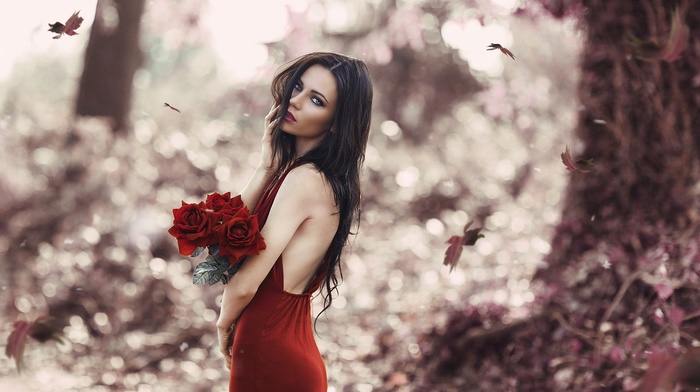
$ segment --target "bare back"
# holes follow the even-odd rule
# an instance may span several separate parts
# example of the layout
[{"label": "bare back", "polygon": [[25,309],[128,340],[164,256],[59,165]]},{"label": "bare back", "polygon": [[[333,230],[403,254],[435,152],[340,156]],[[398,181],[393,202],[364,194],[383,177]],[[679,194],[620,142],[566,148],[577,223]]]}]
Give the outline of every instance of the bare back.
[{"label": "bare back", "polygon": [[[306,164],[293,169],[284,181],[283,187],[288,188],[279,191],[295,190],[293,197],[300,197],[299,205],[306,217],[297,228],[289,242],[282,252],[282,258],[284,274],[284,290],[293,294],[301,294],[316,274],[316,273],[337,230],[339,222],[339,216],[331,186],[326,180],[324,175],[311,164]],[[284,194],[279,197],[288,196]]]}]

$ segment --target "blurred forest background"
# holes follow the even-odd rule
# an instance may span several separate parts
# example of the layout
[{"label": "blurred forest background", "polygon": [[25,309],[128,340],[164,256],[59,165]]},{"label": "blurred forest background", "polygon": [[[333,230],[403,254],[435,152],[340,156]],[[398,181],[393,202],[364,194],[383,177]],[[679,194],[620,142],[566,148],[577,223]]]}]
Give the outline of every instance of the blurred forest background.
[{"label": "blurred forest background", "polygon": [[[694,1],[552,0],[266,0],[257,2],[138,0],[35,2],[0,6],[13,21],[2,26],[0,42],[5,59],[0,66],[0,274],[0,348],[4,348],[14,321],[53,316],[52,326],[64,332],[65,344],[27,342],[24,373],[18,375],[13,360],[0,355],[0,389],[18,391],[226,391],[228,376],[216,342],[215,327],[222,286],[193,286],[191,271],[200,260],[181,257],[167,231],[181,199],[191,203],[214,191],[237,193],[257,164],[263,118],[270,106],[269,83],[277,66],[308,51],[339,51],[367,61],[376,86],[373,125],[365,166],[362,223],[345,256],[344,281],[332,308],[317,320],[317,340],[328,369],[329,391],[491,391],[648,390],[697,385],[690,375],[698,366],[699,233],[700,13]],[[486,236],[464,250],[454,271],[442,264],[449,237],[460,234],[470,220]],[[77,34],[53,40],[46,24],[65,20],[77,9],[85,19]],[[567,146],[580,159],[593,159],[593,166],[567,172],[560,156]],[[486,46],[499,43],[515,52],[515,60]]]}]

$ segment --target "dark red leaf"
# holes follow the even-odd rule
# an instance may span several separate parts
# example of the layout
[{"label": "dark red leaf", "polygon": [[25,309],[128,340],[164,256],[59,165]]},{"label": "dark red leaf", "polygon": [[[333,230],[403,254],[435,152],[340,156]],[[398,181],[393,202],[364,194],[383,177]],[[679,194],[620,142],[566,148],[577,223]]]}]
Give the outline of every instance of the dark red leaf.
[{"label": "dark red leaf", "polygon": [[21,372],[23,367],[23,356],[28,336],[33,338],[38,341],[43,343],[49,340],[54,340],[60,343],[63,342],[60,329],[53,322],[54,318],[43,316],[38,318],[32,323],[21,320],[14,322],[13,329],[9,335],[5,353],[10,359],[14,358],[18,372]]},{"label": "dark red leaf", "polygon": [[677,7],[672,14],[672,19],[671,28],[668,39],[661,58],[669,63],[677,60],[680,56],[688,47],[688,40],[690,32],[688,27],[684,22],[685,14],[684,16],[685,10],[681,11]]},{"label": "dark red leaf", "polygon": [[508,49],[499,44],[493,43],[492,43],[488,46],[487,50],[493,50],[498,49],[504,54],[510,57],[514,60],[515,58],[514,54]]},{"label": "dark red leaf", "polygon": [[470,229],[468,228],[474,223],[471,221],[466,224],[463,230],[463,236],[453,236],[448,239],[446,243],[451,244],[446,251],[443,265],[450,265],[450,272],[454,269],[461,255],[463,246],[471,246],[475,244],[478,239],[485,236],[479,232],[483,229],[482,228]]},{"label": "dark red leaf", "polygon": [[473,221],[466,224],[464,230],[464,234],[462,240],[462,244],[466,246],[474,246],[478,239],[485,236],[479,232],[483,229],[482,228],[470,229],[469,228],[473,223]]},{"label": "dark red leaf", "polygon": [[593,164],[593,160],[591,159],[584,160],[584,159],[575,160],[571,154],[569,147],[567,145],[564,153],[560,154],[563,163],[568,171],[573,171],[586,172],[590,171],[589,167]]},{"label": "dark red leaf", "polygon": [[180,113],[180,110],[174,107],[167,103],[164,103],[164,106],[169,108]]},{"label": "dark red leaf", "polygon": [[450,272],[455,268],[458,261],[462,252],[462,237],[458,236],[453,236],[445,242],[451,244],[446,251],[444,260],[443,264],[449,266],[450,266]]},{"label": "dark red leaf", "polygon": [[628,34],[628,39],[636,57],[646,61],[654,61],[663,60],[670,63],[676,61],[687,48],[690,34],[690,30],[688,26],[685,22],[685,18],[688,8],[688,1],[683,1],[672,11],[670,30],[665,38],[658,37],[653,37],[649,39],[640,39],[632,34]]},{"label": "dark red leaf", "polygon": [[52,38],[54,39],[58,39],[64,34],[71,36],[79,34],[75,30],[80,27],[84,19],[78,15],[80,11],[76,11],[66,22],[65,24],[58,22],[49,25],[49,31],[58,34]]},{"label": "dark red leaf", "polygon": [[36,340],[42,343],[52,340],[62,343],[63,342],[61,329],[55,322],[54,318],[47,316],[43,316],[36,319],[32,325],[28,334]]},{"label": "dark red leaf", "polygon": [[29,332],[32,324],[26,321],[21,320],[14,322],[13,329],[8,337],[8,341],[5,352],[9,359],[14,358],[18,372],[21,372],[23,361],[23,354]]}]

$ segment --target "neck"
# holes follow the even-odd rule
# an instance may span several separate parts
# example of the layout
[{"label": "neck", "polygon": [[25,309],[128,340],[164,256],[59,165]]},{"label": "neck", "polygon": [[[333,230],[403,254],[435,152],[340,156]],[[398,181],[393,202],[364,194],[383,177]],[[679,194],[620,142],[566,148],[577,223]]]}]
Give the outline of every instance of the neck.
[{"label": "neck", "polygon": [[309,140],[300,140],[298,137],[296,141],[296,146],[295,150],[296,150],[295,158],[298,158],[304,155],[316,146],[316,144]]}]

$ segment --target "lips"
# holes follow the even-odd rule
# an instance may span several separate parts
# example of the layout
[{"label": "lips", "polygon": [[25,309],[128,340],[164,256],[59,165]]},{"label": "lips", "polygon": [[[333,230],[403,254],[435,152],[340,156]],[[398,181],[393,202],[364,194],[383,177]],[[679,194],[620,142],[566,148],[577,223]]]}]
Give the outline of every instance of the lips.
[{"label": "lips", "polygon": [[284,118],[286,122],[292,123],[297,121],[295,117],[291,112],[287,112],[287,113]]}]

